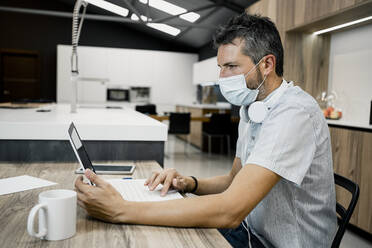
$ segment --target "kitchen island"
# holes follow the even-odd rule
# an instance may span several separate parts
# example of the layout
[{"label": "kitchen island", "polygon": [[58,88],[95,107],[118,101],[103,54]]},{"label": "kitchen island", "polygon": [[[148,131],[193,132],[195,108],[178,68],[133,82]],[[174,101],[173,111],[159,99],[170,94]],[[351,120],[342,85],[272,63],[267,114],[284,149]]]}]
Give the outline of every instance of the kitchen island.
[{"label": "kitchen island", "polygon": [[138,160],[155,160],[163,167],[164,153],[164,143],[167,139],[167,126],[145,115],[126,107],[116,108],[110,108],[94,106],[85,106],[78,109],[77,113],[70,113],[70,104],[52,104],[50,105],[43,105],[37,108],[11,109],[0,109],[0,161],[21,162],[66,162],[77,161],[69,142],[67,130],[71,122],[74,122],[89,155],[93,161]]}]

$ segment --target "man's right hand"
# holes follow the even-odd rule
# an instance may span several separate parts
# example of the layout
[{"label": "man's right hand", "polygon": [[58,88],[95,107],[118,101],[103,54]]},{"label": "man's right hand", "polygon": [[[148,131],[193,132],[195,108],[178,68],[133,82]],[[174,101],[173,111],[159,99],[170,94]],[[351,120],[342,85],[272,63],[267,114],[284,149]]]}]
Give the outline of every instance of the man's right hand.
[{"label": "man's right hand", "polygon": [[161,191],[161,195],[163,196],[167,194],[168,190],[173,189],[183,192],[187,192],[194,188],[194,180],[190,177],[185,177],[179,174],[175,169],[171,168],[172,169],[166,169],[161,172],[153,172],[151,176],[146,180],[144,185],[148,187],[151,191],[155,189],[159,184],[163,184],[163,187]]}]

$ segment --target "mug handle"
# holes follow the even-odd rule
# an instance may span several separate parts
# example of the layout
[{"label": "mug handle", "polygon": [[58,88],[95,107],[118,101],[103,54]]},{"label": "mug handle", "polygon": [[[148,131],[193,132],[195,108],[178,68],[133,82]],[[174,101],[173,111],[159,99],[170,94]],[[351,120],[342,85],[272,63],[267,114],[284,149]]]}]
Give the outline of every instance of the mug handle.
[{"label": "mug handle", "polygon": [[[39,238],[43,238],[47,233],[47,229],[45,228],[46,224],[47,223],[44,223],[43,227],[39,233],[35,233],[34,228],[34,221],[36,213],[42,208],[45,210],[43,211],[47,211],[47,204],[43,203],[39,204],[38,204],[32,208],[28,217],[27,227],[28,233],[32,236]],[[42,223],[39,223],[39,227],[40,225]]]}]

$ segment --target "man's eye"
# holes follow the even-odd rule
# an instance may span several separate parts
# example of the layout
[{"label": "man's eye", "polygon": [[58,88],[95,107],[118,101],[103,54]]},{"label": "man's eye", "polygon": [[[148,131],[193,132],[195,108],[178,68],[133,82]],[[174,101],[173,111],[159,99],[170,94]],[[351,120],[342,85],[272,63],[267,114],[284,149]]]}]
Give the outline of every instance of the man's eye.
[{"label": "man's eye", "polygon": [[236,65],[228,65],[229,70],[230,69],[232,69],[236,68]]}]

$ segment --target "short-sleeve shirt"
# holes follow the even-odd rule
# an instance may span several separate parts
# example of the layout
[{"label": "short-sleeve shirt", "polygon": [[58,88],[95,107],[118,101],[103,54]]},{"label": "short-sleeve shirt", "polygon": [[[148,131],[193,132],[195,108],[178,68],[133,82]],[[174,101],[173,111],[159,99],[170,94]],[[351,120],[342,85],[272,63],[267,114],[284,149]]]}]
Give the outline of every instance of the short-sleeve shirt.
[{"label": "short-sleeve shirt", "polygon": [[[259,165],[272,171],[281,177],[279,181],[258,205],[251,211],[246,220],[253,233],[257,236],[266,247],[307,247],[311,248],[330,247],[336,232],[337,226],[335,189],[329,129],[323,114],[314,98],[297,86],[287,86],[282,94],[271,107],[263,122],[258,124],[241,118],[239,125],[239,135],[236,156],[241,159],[242,166],[249,164]],[[267,101],[279,90],[277,89],[263,100]],[[240,113],[248,108],[243,106]],[[282,85],[287,83],[284,79]]]}]

